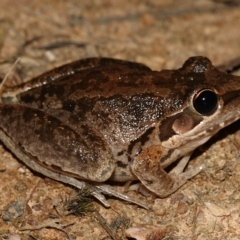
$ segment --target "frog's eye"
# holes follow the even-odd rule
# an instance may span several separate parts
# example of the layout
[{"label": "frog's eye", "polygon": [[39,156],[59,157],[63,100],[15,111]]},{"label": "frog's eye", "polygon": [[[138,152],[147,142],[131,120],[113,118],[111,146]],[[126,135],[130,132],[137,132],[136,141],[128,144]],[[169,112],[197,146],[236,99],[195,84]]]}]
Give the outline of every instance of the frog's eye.
[{"label": "frog's eye", "polygon": [[199,114],[207,116],[212,114],[217,110],[218,104],[218,97],[216,93],[212,90],[208,89],[203,89],[205,90],[202,90],[197,93],[196,94],[193,99],[193,106],[194,108]]}]

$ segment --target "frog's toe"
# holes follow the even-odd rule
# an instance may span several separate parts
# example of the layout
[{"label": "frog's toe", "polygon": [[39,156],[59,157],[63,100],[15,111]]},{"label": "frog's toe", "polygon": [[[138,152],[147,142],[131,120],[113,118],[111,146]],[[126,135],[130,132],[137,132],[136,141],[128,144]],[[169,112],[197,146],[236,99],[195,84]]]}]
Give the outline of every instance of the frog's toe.
[{"label": "frog's toe", "polygon": [[185,172],[182,173],[176,176],[174,172],[174,175],[171,171],[170,175],[174,181],[174,183],[172,187],[172,192],[174,192],[187,182],[187,181],[195,176],[206,167],[204,166],[206,165],[202,164],[198,166],[190,169]]}]

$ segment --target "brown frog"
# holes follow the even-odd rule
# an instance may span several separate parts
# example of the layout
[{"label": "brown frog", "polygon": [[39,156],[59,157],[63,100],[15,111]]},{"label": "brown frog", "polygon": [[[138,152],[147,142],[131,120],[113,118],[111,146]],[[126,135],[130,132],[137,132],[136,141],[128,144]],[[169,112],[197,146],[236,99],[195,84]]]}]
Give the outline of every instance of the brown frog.
[{"label": "brown frog", "polygon": [[[193,150],[204,143],[219,130],[240,118],[240,77],[230,75],[216,69],[206,57],[193,57],[188,59],[179,70],[171,70],[153,71],[142,64],[106,58],[97,58],[85,59],[62,66],[46,73],[20,86],[4,89],[0,106],[0,113],[2,117],[0,124],[0,139],[6,147],[30,168],[49,177],[80,188],[89,183],[97,188],[92,194],[108,206],[101,193],[110,194],[146,207],[137,201],[115,191],[103,183],[109,180],[120,182],[139,180],[146,188],[160,197],[165,197],[174,192],[202,169],[204,165],[184,171],[186,165]],[[169,173],[165,172],[165,168],[182,157],[178,165]]]}]

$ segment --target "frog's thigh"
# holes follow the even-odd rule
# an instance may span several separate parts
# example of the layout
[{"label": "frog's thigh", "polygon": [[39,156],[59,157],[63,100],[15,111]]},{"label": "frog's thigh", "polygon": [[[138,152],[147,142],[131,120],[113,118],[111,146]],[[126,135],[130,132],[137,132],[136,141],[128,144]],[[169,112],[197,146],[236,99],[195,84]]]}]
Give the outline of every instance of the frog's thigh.
[{"label": "frog's thigh", "polygon": [[142,151],[140,155],[134,160],[131,167],[133,172],[138,178],[144,186],[157,195],[161,197],[165,197],[169,195],[174,192],[184,184],[185,184],[187,180],[191,178],[200,172],[202,168],[202,166],[190,170],[186,172],[181,173],[177,171],[178,175],[173,172],[173,174],[169,174],[165,172],[160,165],[160,159],[167,154],[166,150],[160,146],[152,146]]},{"label": "frog's thigh", "polygon": [[[0,130],[4,133],[0,136],[0,140],[21,160],[32,169],[38,171],[34,166],[41,165],[53,172],[58,172],[64,175],[70,175],[74,177],[98,182],[102,182],[106,180],[111,176],[114,169],[114,162],[111,152],[101,135],[91,127],[83,126],[82,134],[78,133],[73,129],[59,119],[48,114],[40,110],[18,105],[0,105],[0,114],[2,118],[0,122]],[[8,144],[10,138],[12,144]],[[44,174],[44,170],[40,173]],[[30,163],[30,161],[37,164]]]}]

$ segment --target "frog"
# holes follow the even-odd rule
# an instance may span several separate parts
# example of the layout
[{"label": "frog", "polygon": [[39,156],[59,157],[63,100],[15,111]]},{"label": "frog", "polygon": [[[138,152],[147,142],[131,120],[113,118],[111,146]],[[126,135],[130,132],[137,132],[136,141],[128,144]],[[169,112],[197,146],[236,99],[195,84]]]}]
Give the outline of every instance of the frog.
[{"label": "frog", "polygon": [[[112,182],[124,183],[138,180],[142,186],[157,197],[164,198],[174,193],[188,181],[205,168],[204,164],[190,168],[186,167],[193,151],[207,141],[220,130],[240,118],[240,77],[228,74],[214,66],[208,58],[201,56],[196,56],[188,58],[180,69],[155,71],[143,64],[124,60],[105,58],[88,58],[69,63],[44,73],[23,84],[13,87],[4,87],[1,94],[0,113],[1,117],[0,128],[0,140],[18,159],[31,169],[45,176],[81,189],[87,186],[93,187],[92,195],[102,202],[106,207],[110,206],[105,198],[106,194],[135,203],[148,209],[146,204],[124,193],[119,193],[111,186]],[[170,172],[165,169],[176,163]]]}]

